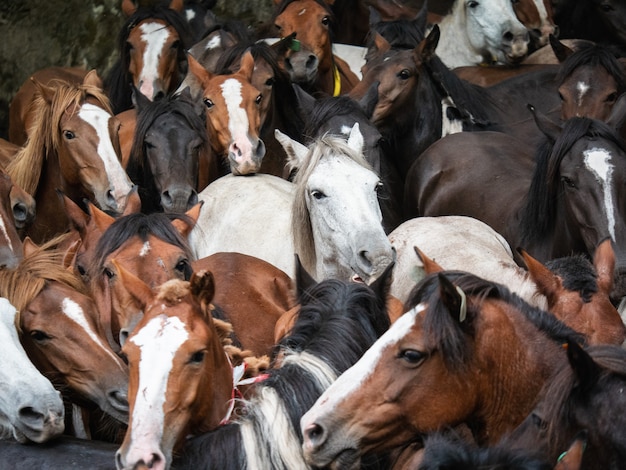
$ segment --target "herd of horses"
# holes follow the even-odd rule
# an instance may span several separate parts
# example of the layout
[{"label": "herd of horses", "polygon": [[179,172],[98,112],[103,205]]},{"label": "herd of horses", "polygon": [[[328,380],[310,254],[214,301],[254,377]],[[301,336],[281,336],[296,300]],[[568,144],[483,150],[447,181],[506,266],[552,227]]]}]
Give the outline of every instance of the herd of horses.
[{"label": "herd of horses", "polygon": [[488,468],[577,470],[621,468],[626,457],[626,327],[621,315],[626,303],[626,5],[615,0],[456,0],[399,2],[387,0],[276,0],[271,22],[254,27],[214,15],[212,1],[122,2],[121,10],[127,18],[119,33],[117,62],[105,76],[84,68],[52,67],[35,71],[11,100],[8,140],[0,139],[0,453],[1,465],[52,469],[85,466],[96,469],[407,469]]}]

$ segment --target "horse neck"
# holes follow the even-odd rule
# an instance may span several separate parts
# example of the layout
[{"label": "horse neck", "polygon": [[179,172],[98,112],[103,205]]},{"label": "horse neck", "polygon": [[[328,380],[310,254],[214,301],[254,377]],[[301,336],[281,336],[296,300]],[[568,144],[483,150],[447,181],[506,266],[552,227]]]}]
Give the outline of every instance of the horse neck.
[{"label": "horse neck", "polygon": [[444,16],[439,25],[442,40],[440,40],[436,48],[436,53],[447,66],[452,69],[457,67],[481,63],[483,59],[482,55],[471,48],[469,37],[467,35],[466,17],[464,9],[464,2],[461,0],[456,0],[450,13]]}]

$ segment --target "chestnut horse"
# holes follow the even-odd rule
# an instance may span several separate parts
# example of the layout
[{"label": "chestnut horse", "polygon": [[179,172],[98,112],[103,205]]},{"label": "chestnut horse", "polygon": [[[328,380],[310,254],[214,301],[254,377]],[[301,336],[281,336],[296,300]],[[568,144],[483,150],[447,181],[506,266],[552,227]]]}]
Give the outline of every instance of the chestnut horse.
[{"label": "chestnut horse", "polygon": [[192,44],[192,37],[188,24],[180,12],[183,7],[183,0],[171,0],[169,6],[158,5],[137,7],[133,0],[122,0],[121,8],[127,19],[120,31],[118,39],[119,58],[110,71],[105,81],[105,88],[111,100],[114,115],[132,107],[132,86],[150,100],[159,99],[175,91],[186,73],[186,51]]},{"label": "chestnut horse", "polygon": [[51,380],[69,393],[68,399],[77,405],[97,404],[101,410],[122,423],[128,420],[128,404],[126,398],[128,379],[128,369],[122,360],[112,351],[98,325],[98,313],[92,300],[87,294],[81,280],[62,264],[65,252],[54,247],[61,240],[56,238],[38,248],[27,239],[24,244],[24,258],[14,270],[0,270],[0,295],[9,299],[19,312],[17,323],[20,329],[20,339],[33,363]]},{"label": "chestnut horse", "polygon": [[17,265],[22,257],[22,241],[17,231],[11,196],[14,186],[9,176],[0,169],[0,267],[12,269]]},{"label": "chestnut horse", "polygon": [[172,280],[161,285],[156,293],[139,279],[119,269],[120,280],[145,313],[121,350],[128,360],[130,371],[129,393],[130,413],[129,426],[122,444],[116,455],[116,465],[119,470],[143,468],[168,469],[172,463],[172,452],[181,447],[187,435],[211,431],[229,416],[229,402],[234,398],[233,365],[224,348],[229,332],[225,323],[214,320],[210,310],[215,289],[211,272],[194,273],[190,281]]},{"label": "chestnut horse", "polygon": [[343,373],[302,418],[303,450],[307,464],[321,468],[334,463],[348,468],[357,464],[362,455],[372,451],[380,452],[402,445],[427,433],[466,423],[478,445],[495,444],[506,433],[512,431],[532,411],[544,383],[563,366],[566,359],[561,344],[568,339],[580,339],[579,335],[552,316],[530,306],[501,285],[484,280],[468,273],[447,271],[429,275],[416,287],[408,304],[411,309],[397,320],[351,369]]},{"label": "chestnut horse", "polygon": [[293,82],[298,84],[308,91],[320,91],[333,96],[347,93],[358,83],[359,79],[350,69],[348,63],[333,53],[332,44],[334,16],[328,3],[321,0],[284,0],[276,6],[273,21],[281,39],[296,33],[296,39],[291,48],[285,53],[284,67]]},{"label": "chestnut horse", "polygon": [[101,88],[101,82],[95,71],[90,71],[80,85],[56,80],[51,86],[36,83],[37,91],[31,104],[35,121],[29,131],[29,140],[5,167],[15,183],[35,198],[37,209],[37,215],[33,223],[26,230],[26,234],[38,242],[67,231],[67,220],[63,215],[62,205],[56,194],[57,188],[77,202],[86,198],[95,202],[100,208],[116,213],[122,213],[131,187],[131,182],[120,164],[116,122],[111,114],[109,103]]},{"label": "chestnut horse", "polygon": [[17,309],[5,298],[0,297],[0,352],[2,356],[3,366],[0,370],[0,380],[2,395],[0,402],[0,440],[11,437],[22,443],[29,442],[44,442],[57,437],[64,432],[64,409],[60,394],[44,376],[32,364],[18,338],[17,325]]}]

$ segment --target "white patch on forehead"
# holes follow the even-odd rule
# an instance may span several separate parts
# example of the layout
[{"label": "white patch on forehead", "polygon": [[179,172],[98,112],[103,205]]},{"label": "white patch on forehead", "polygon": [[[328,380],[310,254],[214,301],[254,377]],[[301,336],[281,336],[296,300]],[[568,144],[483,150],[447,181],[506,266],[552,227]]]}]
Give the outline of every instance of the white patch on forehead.
[{"label": "white patch on forehead", "polygon": [[140,348],[139,371],[139,381],[133,410],[131,440],[135,442],[151,436],[160,441],[163,431],[165,397],[169,375],[173,366],[173,360],[177,352],[189,336],[184,324],[178,317],[168,317],[164,315],[160,315],[152,319],[128,340]]},{"label": "white patch on forehead", "polygon": [[584,97],[584,96],[590,88],[590,85],[582,81],[578,81],[576,85],[576,88],[578,92],[578,98],[577,102],[579,107],[582,105],[582,101]]},{"label": "white patch on forehead", "polygon": [[604,202],[609,232],[613,241],[616,241],[615,236],[615,210],[613,200],[613,195],[611,190],[612,182],[613,166],[611,163],[611,155],[606,149],[594,148],[593,149],[584,151],[584,158],[585,164],[589,170],[596,177],[602,188],[604,193]]},{"label": "white patch on forehead", "polygon": [[537,9],[542,24],[546,23],[548,20],[548,15],[544,0],[535,0],[534,3]]},{"label": "white patch on forehead", "polygon": [[352,129],[350,126],[346,125],[342,125],[341,130],[340,128],[340,133],[347,136],[351,134],[350,133]]},{"label": "white patch on forehead", "polygon": [[323,394],[315,405],[315,409],[321,406],[332,408],[345,399],[363,384],[371,374],[380,360],[384,351],[389,347],[397,343],[408,334],[413,325],[418,314],[426,309],[423,304],[420,304],[401,316],[391,326],[366,352],[357,363],[342,374]]},{"label": "white patch on forehead", "polygon": [[140,249],[139,255],[140,257],[144,257],[151,251],[151,247],[149,241],[146,241],[142,246],[141,251]]},{"label": "white patch on forehead", "polygon": [[[169,29],[162,23],[145,23],[139,26],[142,33],[141,37],[142,41],[146,43],[146,47],[143,58],[143,69],[139,78],[139,82],[153,82],[158,76],[158,69],[159,59],[162,53],[163,47],[170,35]],[[151,95],[149,98],[152,99]]]},{"label": "white patch on forehead", "polygon": [[298,16],[300,16],[306,13],[307,9],[306,11],[306,8],[303,8],[298,14]]},{"label": "white patch on forehead", "polygon": [[4,219],[1,214],[0,217],[0,232],[3,236],[6,241],[9,248],[13,253],[13,248],[12,243],[9,237],[7,232],[5,223]]},{"label": "white patch on forehead", "polygon": [[192,9],[186,9],[185,12],[185,17],[187,22],[191,22],[196,16],[196,12]]},{"label": "white patch on forehead", "polygon": [[451,97],[448,96],[441,100],[442,110],[442,137],[451,134],[459,133],[463,131],[463,124],[461,120],[456,119],[452,120],[448,118],[447,113],[447,109],[456,107]]},{"label": "white patch on forehead", "polygon": [[211,50],[217,48],[221,46],[221,38],[219,35],[215,35],[206,43],[205,50]]},{"label": "white patch on forehead", "polygon": [[222,93],[226,103],[229,120],[228,127],[232,137],[234,138],[239,134],[247,135],[249,127],[249,120],[246,112],[241,106],[243,101],[242,94],[242,83],[233,78],[228,79],[221,85]]},{"label": "white patch on forehead", "polygon": [[91,340],[104,350],[106,354],[113,358],[114,362],[121,367],[119,358],[114,354],[110,348],[106,346],[96,334],[89,324],[89,323],[81,306],[73,300],[69,298],[64,298],[61,305],[62,311],[68,318],[79,325],[87,334]]},{"label": "white patch on forehead", "polygon": [[[122,167],[112,143],[109,130],[109,120],[112,116],[106,111],[98,106],[86,102],[81,108],[78,114],[80,118],[92,126],[96,131],[98,138],[97,155],[101,158],[110,188],[116,201],[121,201],[127,196],[131,188],[131,183],[128,176]],[[97,201],[102,207],[106,207],[106,201]]]}]

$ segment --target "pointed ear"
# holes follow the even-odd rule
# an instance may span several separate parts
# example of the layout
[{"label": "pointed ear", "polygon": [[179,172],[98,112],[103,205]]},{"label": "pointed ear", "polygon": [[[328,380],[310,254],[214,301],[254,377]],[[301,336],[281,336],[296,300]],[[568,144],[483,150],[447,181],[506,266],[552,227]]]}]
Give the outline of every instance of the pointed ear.
[{"label": "pointed ear", "polygon": [[382,22],[382,18],[378,10],[372,6],[370,5],[368,6],[369,12],[369,23],[370,27],[375,25],[378,23]]},{"label": "pointed ear", "polygon": [[561,127],[556,123],[551,120],[545,115],[534,107],[533,105],[529,104],[527,106],[532,114],[536,124],[540,131],[549,139],[553,142],[557,140],[561,133]]},{"label": "pointed ear", "polygon": [[107,214],[89,201],[87,206],[92,219],[99,230],[104,233],[108,228],[111,225],[115,222],[115,218]]},{"label": "pointed ear", "polygon": [[63,267],[73,272],[77,253],[82,243],[82,239],[79,238],[70,244],[70,245],[64,253],[62,263]]},{"label": "pointed ear", "polygon": [[442,273],[438,273],[439,285],[439,293],[443,303],[456,322],[461,323],[465,322],[467,311],[467,302],[465,293],[458,287],[453,285],[451,281]]},{"label": "pointed ear", "polygon": [[85,230],[90,220],[90,216],[81,209],[73,200],[68,197],[61,191],[57,189],[57,193],[61,199],[65,209],[65,213],[69,220],[72,227],[76,229],[82,238],[84,235]]},{"label": "pointed ear", "polygon": [[141,212],[141,201],[140,197],[138,193],[138,186],[134,184],[127,197],[127,201],[122,216]]},{"label": "pointed ear", "polygon": [[348,146],[361,156],[363,153],[364,143],[364,139],[362,133],[360,132],[360,128],[358,122],[355,122],[353,126],[350,131],[347,142]]},{"label": "pointed ear", "polygon": [[566,59],[574,53],[574,51],[563,43],[558,40],[554,35],[550,34],[549,39],[550,45],[559,63],[563,63]]},{"label": "pointed ear", "polygon": [[304,90],[297,84],[293,83],[292,86],[298,101],[298,106],[301,111],[303,115],[307,116],[311,114],[315,106],[317,100],[311,95]]},{"label": "pointed ear", "polygon": [[23,243],[23,255],[25,258],[34,254],[35,253],[39,250],[39,246],[33,242],[31,238],[27,236],[24,240]]},{"label": "pointed ear", "polygon": [[564,289],[560,278],[539,261],[526,252],[525,250],[518,248],[518,252],[522,257],[531,278],[536,285],[540,293],[546,297],[550,308],[556,304],[560,294]]},{"label": "pointed ear", "polygon": [[417,64],[428,62],[434,54],[440,38],[440,31],[439,27],[436,23],[426,38],[414,49],[414,59]]},{"label": "pointed ear", "polygon": [[369,286],[375,293],[377,298],[377,302],[381,309],[387,310],[387,306],[390,295],[391,286],[393,269],[395,265],[395,260],[388,265],[380,276],[376,280],[372,282]]},{"label": "pointed ear", "polygon": [[137,7],[133,1],[134,0],[123,0],[122,3],[121,7],[122,11],[126,17],[129,17],[133,15],[137,9]]},{"label": "pointed ear", "polygon": [[427,0],[424,0],[422,7],[415,17],[412,21],[413,27],[418,31],[422,32],[422,33],[426,31],[427,24],[428,8],[428,4]]},{"label": "pointed ear", "polygon": [[414,246],[415,253],[416,253],[419,259],[423,263],[424,271],[428,274],[445,271],[438,263],[437,263],[426,255],[416,246]]},{"label": "pointed ear", "polygon": [[201,270],[192,274],[190,281],[190,289],[192,294],[205,309],[213,300],[215,293],[215,286],[214,277],[211,271]]},{"label": "pointed ear", "polygon": [[378,102],[379,96],[378,89],[380,82],[375,80],[370,86],[365,94],[358,102],[368,119],[372,118],[374,111]]},{"label": "pointed ear", "polygon": [[302,305],[304,299],[303,298],[304,294],[311,288],[317,285],[317,281],[315,281],[311,275],[305,270],[302,264],[298,255],[296,253],[295,258],[295,263],[296,267],[295,271],[296,275],[296,293],[299,301]]},{"label": "pointed ear", "polygon": [[375,31],[372,31],[372,37],[370,43],[368,47],[369,51],[376,55],[384,53],[391,49],[391,45],[382,35]]},{"label": "pointed ear", "polygon": [[573,341],[568,341],[566,345],[567,351],[567,356],[570,364],[579,382],[576,387],[585,397],[598,381],[601,373],[601,368],[579,344]]},{"label": "pointed ear", "polygon": [[286,153],[288,158],[288,164],[291,169],[300,168],[303,164],[308,154],[308,148],[302,144],[292,139],[288,136],[277,129],[275,129],[275,136],[277,140],[282,146]]},{"label": "pointed ear", "polygon": [[615,103],[607,120],[607,125],[615,130],[620,131],[626,122],[626,93],[622,93],[622,94]]},{"label": "pointed ear", "polygon": [[97,69],[91,69],[86,75],[83,80],[83,85],[90,86],[101,89],[103,88],[103,82],[101,78],[99,76],[96,70]]},{"label": "pointed ear", "polygon": [[138,114],[142,109],[144,109],[151,104],[151,100],[137,89],[134,85],[132,85],[133,97],[133,101],[135,105]]},{"label": "pointed ear", "polygon": [[295,39],[297,34],[298,33],[294,32],[289,35],[276,42],[270,46],[279,57],[284,56],[288,50],[292,48],[292,43]]},{"label": "pointed ear", "polygon": [[191,219],[193,223],[189,223],[182,219],[173,219],[172,223],[179,233],[185,238],[187,238],[190,232],[196,224],[199,217],[203,202],[201,201],[186,212],[185,215]]},{"label": "pointed ear", "polygon": [[31,76],[31,80],[35,86],[37,93],[39,93],[45,101],[45,102],[49,104],[53,101],[56,91],[56,89],[45,85],[32,77]]},{"label": "pointed ear", "polygon": [[614,281],[615,259],[615,255],[611,239],[607,238],[598,245],[594,254],[593,262],[597,275],[597,281],[599,289],[608,295],[610,294],[613,288]]},{"label": "pointed ear", "polygon": [[254,59],[250,51],[246,51],[243,55],[241,59],[239,71],[238,70],[237,74],[243,77],[246,81],[251,82],[252,76],[254,69]]},{"label": "pointed ear", "polygon": [[184,0],[172,0],[169,5],[169,8],[180,13],[181,12],[182,12],[184,5]]},{"label": "pointed ear", "polygon": [[187,54],[187,58],[189,70],[190,74],[191,73],[197,78],[200,83],[202,88],[205,88],[205,84],[209,82],[213,78],[213,74],[203,67],[191,54]]},{"label": "pointed ear", "polygon": [[152,301],[155,295],[147,284],[136,276],[125,269],[117,263],[115,259],[112,259],[111,262],[118,276],[120,282],[118,283],[121,289],[125,290],[134,300],[138,308],[145,310],[146,306]]},{"label": "pointed ear", "polygon": [[584,430],[576,434],[574,442],[570,445],[569,449],[560,456],[554,469],[555,470],[580,470],[582,464],[582,460],[588,439],[588,432]]}]

